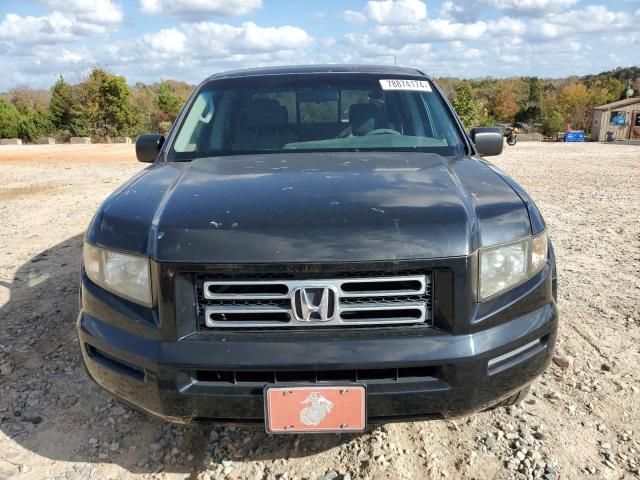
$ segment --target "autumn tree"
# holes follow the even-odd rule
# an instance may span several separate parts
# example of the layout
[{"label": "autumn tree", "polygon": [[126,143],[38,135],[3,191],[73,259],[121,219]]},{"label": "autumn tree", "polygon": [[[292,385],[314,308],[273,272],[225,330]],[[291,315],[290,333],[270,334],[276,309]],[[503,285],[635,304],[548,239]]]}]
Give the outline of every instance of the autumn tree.
[{"label": "autumn tree", "polygon": [[496,119],[505,123],[512,123],[518,110],[518,105],[514,94],[511,90],[505,89],[501,89],[492,100],[491,105],[491,109]]},{"label": "autumn tree", "polygon": [[438,85],[443,92],[449,99],[453,99],[455,95],[455,91],[461,82],[461,80],[455,78],[446,77],[442,78],[438,78],[437,81]]},{"label": "autumn tree", "polygon": [[[56,136],[62,139],[69,136],[92,136],[95,140],[116,135],[134,136],[147,132],[167,132],[194,88],[182,81],[166,80],[151,84],[138,83],[132,87],[128,86],[125,79],[102,69],[93,69],[83,82],[72,85],[60,76],[50,91],[20,86],[0,94],[0,136],[34,140],[41,136]],[[590,126],[593,107],[623,98],[628,79],[640,75],[640,67],[626,67],[583,77],[571,77],[567,79],[542,80],[535,77],[487,78],[464,80],[453,78],[438,79],[439,85],[452,102],[466,127],[494,125],[498,122],[511,122],[514,118],[514,102],[516,111],[514,120],[532,125],[540,123],[545,133],[563,130],[566,123],[573,123],[576,128],[586,129]]]},{"label": "autumn tree", "polygon": [[8,99],[16,108],[25,110],[46,109],[49,101],[49,93],[47,90],[39,89],[35,89],[25,86],[19,86],[10,90],[8,94]]},{"label": "autumn tree", "polygon": [[582,130],[586,130],[590,128],[594,106],[606,103],[610,97],[607,89],[602,87],[596,87],[589,89],[583,82],[575,82],[565,85],[559,92],[557,98],[557,109],[564,114],[566,121],[572,125],[575,129]]}]

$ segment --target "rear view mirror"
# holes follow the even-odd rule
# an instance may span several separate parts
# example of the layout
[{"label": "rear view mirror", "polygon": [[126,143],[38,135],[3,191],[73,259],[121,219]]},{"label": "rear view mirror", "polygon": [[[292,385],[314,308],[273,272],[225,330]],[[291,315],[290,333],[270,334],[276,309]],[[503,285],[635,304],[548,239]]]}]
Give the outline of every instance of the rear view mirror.
[{"label": "rear view mirror", "polygon": [[165,140],[164,136],[160,134],[145,134],[139,136],[136,141],[136,154],[138,161],[146,163],[153,163],[155,160]]},{"label": "rear view mirror", "polygon": [[471,138],[480,156],[493,156],[501,154],[503,149],[503,134],[499,128],[487,127],[476,127],[471,130]]}]

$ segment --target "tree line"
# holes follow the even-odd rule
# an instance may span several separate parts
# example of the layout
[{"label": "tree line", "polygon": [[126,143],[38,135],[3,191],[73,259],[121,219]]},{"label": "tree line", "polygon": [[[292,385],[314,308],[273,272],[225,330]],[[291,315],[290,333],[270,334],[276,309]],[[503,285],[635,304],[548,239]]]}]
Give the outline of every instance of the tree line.
[{"label": "tree line", "polygon": [[81,81],[71,85],[61,75],[50,90],[38,90],[25,87],[18,87],[0,96],[0,138],[20,138],[25,141],[34,142],[43,137],[54,137],[58,141],[65,141],[72,136],[90,137],[95,141],[108,141],[117,135],[135,137],[141,133],[154,132],[166,133],[193,89],[191,85],[181,81],[166,80],[150,85],[139,83],[129,87],[124,76],[116,75],[102,68],[95,68]]},{"label": "tree line", "polygon": [[[95,68],[80,81],[72,85],[61,76],[49,91],[19,87],[0,95],[0,138],[20,138],[31,143],[42,137],[54,137],[58,141],[65,141],[72,136],[89,136],[95,141],[107,141],[116,136],[135,136],[148,132],[166,133],[194,87],[182,81],[165,80],[149,85],[140,82],[130,87],[123,76],[116,75],[102,68]],[[451,101],[466,127],[525,124],[532,130],[550,135],[564,130],[568,123],[575,129],[590,130],[593,107],[624,98],[628,80],[640,76],[640,67],[630,67],[588,76],[549,80],[534,77],[490,78],[467,80],[452,78],[441,78],[437,80]]]},{"label": "tree line", "polygon": [[547,80],[534,77],[517,77],[502,79],[489,78],[472,80],[461,80],[453,78],[442,78],[437,81],[448,96],[463,122],[469,128],[476,126],[492,126],[498,124],[525,124],[530,130],[549,135],[564,131],[568,125],[577,130],[590,130],[594,107],[626,98],[628,81],[640,76],[640,67],[618,68],[618,69],[589,76]]}]

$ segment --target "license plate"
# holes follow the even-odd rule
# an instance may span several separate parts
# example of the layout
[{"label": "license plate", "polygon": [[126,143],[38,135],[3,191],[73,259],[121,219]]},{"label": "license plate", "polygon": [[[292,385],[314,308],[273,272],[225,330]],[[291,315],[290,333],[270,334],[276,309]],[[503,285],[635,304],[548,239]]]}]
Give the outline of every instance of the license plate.
[{"label": "license plate", "polygon": [[363,385],[350,385],[340,386],[278,387],[266,387],[265,392],[265,420],[267,433],[304,433],[355,432],[364,431],[366,427],[366,393]]}]

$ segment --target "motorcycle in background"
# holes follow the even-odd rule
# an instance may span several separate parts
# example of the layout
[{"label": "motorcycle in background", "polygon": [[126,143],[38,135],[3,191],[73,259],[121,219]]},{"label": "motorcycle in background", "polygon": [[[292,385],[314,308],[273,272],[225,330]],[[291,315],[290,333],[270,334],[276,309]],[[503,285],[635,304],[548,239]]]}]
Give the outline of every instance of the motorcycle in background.
[{"label": "motorcycle in background", "polygon": [[504,135],[506,138],[508,146],[512,146],[516,145],[517,139],[517,133],[516,129],[511,127],[508,127],[504,129]]}]

